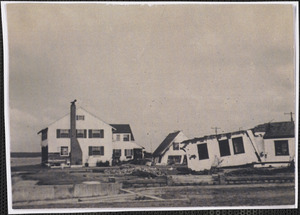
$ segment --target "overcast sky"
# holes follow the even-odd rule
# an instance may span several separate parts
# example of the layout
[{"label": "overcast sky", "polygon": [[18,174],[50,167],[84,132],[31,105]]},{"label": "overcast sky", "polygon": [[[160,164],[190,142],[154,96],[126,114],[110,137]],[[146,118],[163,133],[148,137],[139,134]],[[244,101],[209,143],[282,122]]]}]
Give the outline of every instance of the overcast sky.
[{"label": "overcast sky", "polygon": [[70,101],[77,99],[77,106],[82,106],[108,123],[129,123],[134,133],[136,142],[144,146],[147,151],[154,151],[168,133],[181,129],[187,137],[192,138],[214,133],[211,127],[220,127],[219,132],[227,132],[250,128],[258,124],[272,121],[287,121],[291,118],[283,112],[295,111],[294,27],[292,5],[158,5],[152,6],[140,5],[68,4],[8,4],[7,9],[8,37],[9,45],[9,93],[11,140],[11,151],[40,151],[40,137],[36,133],[69,112]]}]

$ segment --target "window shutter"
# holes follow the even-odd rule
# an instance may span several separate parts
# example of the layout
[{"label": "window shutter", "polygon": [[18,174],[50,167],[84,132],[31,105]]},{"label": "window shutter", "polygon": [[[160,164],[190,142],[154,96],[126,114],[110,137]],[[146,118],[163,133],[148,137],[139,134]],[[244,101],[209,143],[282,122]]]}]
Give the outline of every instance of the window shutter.
[{"label": "window shutter", "polygon": [[93,155],[92,152],[92,146],[89,146],[89,156]]},{"label": "window shutter", "polygon": [[100,133],[102,139],[103,137],[104,139],[104,130],[102,129],[100,130],[101,134]]},{"label": "window shutter", "polygon": [[104,155],[104,146],[101,146],[100,149],[100,155]]},{"label": "window shutter", "polygon": [[57,138],[60,138],[60,129],[58,129],[56,130],[57,134]]},{"label": "window shutter", "polygon": [[92,138],[92,131],[93,130],[89,129],[89,138]]},{"label": "window shutter", "polygon": [[84,130],[84,138],[86,138],[87,134],[87,132],[85,128]]}]

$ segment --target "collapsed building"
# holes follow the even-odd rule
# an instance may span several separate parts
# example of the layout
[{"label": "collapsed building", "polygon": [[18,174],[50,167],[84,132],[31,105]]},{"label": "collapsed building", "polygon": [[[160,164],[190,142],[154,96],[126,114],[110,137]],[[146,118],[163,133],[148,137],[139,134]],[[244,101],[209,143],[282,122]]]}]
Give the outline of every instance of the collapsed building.
[{"label": "collapsed building", "polygon": [[227,133],[205,136],[182,141],[183,146],[181,149],[186,152],[188,168],[197,171],[209,170],[213,167],[234,167],[251,165],[262,166],[286,166],[294,160],[295,154],[295,130],[294,121],[289,122],[277,122],[261,124],[252,129]]},{"label": "collapsed building", "polygon": [[154,163],[157,165],[179,164],[187,163],[186,162],[186,155],[184,151],[180,150],[181,146],[181,142],[188,139],[184,134],[182,131],[176,131],[172,133],[169,133],[159,146],[156,149],[153,153]]}]

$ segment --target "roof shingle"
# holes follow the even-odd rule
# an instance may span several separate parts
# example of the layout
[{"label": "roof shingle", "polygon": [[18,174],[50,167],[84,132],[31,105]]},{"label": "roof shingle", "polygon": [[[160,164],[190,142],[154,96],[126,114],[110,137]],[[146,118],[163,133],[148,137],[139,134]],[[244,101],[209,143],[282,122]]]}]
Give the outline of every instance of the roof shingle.
[{"label": "roof shingle", "polygon": [[[288,122],[281,122],[267,123],[263,125],[259,125],[261,131],[265,131],[264,138],[264,139],[281,138],[290,138],[295,136],[294,126],[294,122],[290,121]],[[264,130],[262,129],[264,126]]]}]

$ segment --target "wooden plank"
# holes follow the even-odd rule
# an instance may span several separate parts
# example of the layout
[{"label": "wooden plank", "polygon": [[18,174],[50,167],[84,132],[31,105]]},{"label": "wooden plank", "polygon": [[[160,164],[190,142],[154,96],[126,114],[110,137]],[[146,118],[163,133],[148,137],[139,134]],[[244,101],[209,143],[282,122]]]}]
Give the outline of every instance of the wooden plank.
[{"label": "wooden plank", "polygon": [[229,176],[225,177],[225,180],[228,181],[256,181],[273,180],[294,180],[294,176],[290,176],[289,175],[285,176]]},{"label": "wooden plank", "polygon": [[167,179],[163,178],[160,178],[156,179],[133,179],[126,181],[128,180],[124,180],[123,183],[126,184],[158,184],[156,183],[161,184],[165,184],[167,183]]},{"label": "wooden plank", "polygon": [[139,194],[129,190],[125,189],[120,189],[121,191],[126,192],[133,194],[135,194],[139,196],[143,196],[151,199],[157,200],[164,201],[165,199],[158,197],[150,195],[144,194]]},{"label": "wooden plank", "polygon": [[90,197],[82,198],[78,199],[79,204],[80,203],[84,203],[99,202],[110,201],[114,202],[123,199],[127,199],[127,200],[131,198],[135,199],[136,195],[137,194],[126,193],[128,194],[124,194],[112,195],[106,196]]}]

